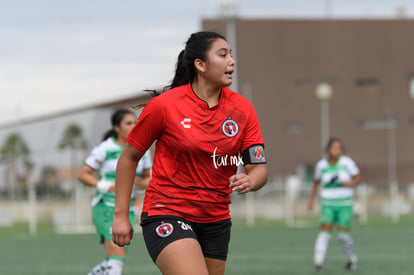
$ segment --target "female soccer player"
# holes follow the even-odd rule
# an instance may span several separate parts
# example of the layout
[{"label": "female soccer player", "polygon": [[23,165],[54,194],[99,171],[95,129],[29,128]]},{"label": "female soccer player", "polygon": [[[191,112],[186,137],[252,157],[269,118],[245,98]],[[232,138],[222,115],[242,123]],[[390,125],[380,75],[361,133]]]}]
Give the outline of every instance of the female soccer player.
[{"label": "female soccer player", "polygon": [[[89,275],[99,274],[118,275],[122,274],[126,253],[126,248],[118,246],[112,242],[112,235],[111,228],[113,217],[115,201],[115,174],[117,162],[122,150],[126,143],[125,139],[136,122],[136,118],[133,112],[126,109],[119,109],[113,113],[111,119],[112,125],[112,129],[105,134],[102,142],[96,147],[92,151],[81,170],[78,177],[80,181],[97,189],[92,201],[92,217],[95,224],[100,242],[104,244],[106,252],[105,259],[91,270]],[[152,161],[151,155],[147,152],[139,163],[135,173],[134,172],[135,186],[139,189],[145,189],[149,184]],[[132,225],[135,225],[135,217],[132,208],[132,200],[131,205],[127,211],[127,215]],[[94,171],[99,171],[99,181],[94,175]],[[136,196],[134,191],[131,198]]]},{"label": "female soccer player", "polygon": [[[231,50],[224,37],[214,32],[203,32],[192,33],[186,44],[185,49],[179,54],[175,76],[168,90],[155,97],[145,106],[137,124],[127,138],[127,144],[121,155],[116,175],[116,199],[113,229],[113,241],[121,246],[130,244],[133,232],[127,214],[135,167],[145,151],[157,140],[154,158],[153,175],[145,194],[141,224],[148,251],[153,260],[163,274],[196,274],[201,275],[224,274],[230,236],[231,224],[229,207],[232,191],[241,194],[260,189],[267,181],[267,166],[263,151],[264,143],[256,113],[250,102],[237,93],[225,88],[231,85],[235,62],[231,55]],[[245,173],[236,174],[238,165],[244,165]]]},{"label": "female soccer player", "polygon": [[321,271],[333,227],[336,226],[337,238],[342,245],[348,259],[345,269],[351,271],[356,269],[357,265],[357,257],[354,251],[353,239],[350,237],[349,231],[353,215],[353,187],[357,185],[361,180],[360,172],[354,161],[349,157],[344,155],[344,146],[341,140],[337,138],[331,138],[328,143],[326,149],[328,157],[320,160],[315,167],[314,178],[314,183],[308,206],[310,210],[313,208],[313,201],[319,185],[321,185],[320,195],[322,200],[321,209],[321,230],[316,240],[315,247],[314,262],[316,271]]}]

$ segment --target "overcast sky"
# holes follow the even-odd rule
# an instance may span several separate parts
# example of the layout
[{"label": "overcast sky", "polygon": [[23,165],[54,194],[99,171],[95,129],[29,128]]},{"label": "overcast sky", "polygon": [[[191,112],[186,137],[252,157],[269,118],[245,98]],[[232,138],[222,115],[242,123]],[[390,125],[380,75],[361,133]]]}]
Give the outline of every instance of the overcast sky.
[{"label": "overcast sky", "polygon": [[[172,77],[177,55],[192,32],[200,30],[201,19],[220,16],[219,1],[215,0],[9,0],[0,0],[0,125],[22,119],[90,105],[137,94],[140,90],[166,85]],[[248,18],[321,18],[328,14],[334,18],[394,18],[398,7],[405,7],[407,17],[414,19],[414,1],[406,0],[232,0],[237,7],[238,16]]]}]

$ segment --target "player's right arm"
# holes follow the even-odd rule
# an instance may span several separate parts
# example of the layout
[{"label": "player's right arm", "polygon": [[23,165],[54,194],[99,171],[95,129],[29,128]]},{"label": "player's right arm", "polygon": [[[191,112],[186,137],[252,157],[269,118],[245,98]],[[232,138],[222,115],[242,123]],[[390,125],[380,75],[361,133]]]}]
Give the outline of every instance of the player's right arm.
[{"label": "player's right arm", "polygon": [[318,191],[319,181],[315,180],[314,181],[312,189],[309,200],[308,205],[308,210],[312,210],[313,208],[314,199],[316,195],[317,189]]},{"label": "player's right arm", "polygon": [[313,208],[314,199],[318,190],[321,179],[321,170],[322,160],[316,164],[314,171],[314,175],[313,176],[314,180],[312,189],[309,200],[308,205],[308,210],[312,210]]},{"label": "player's right arm", "polygon": [[83,183],[90,186],[95,187],[96,187],[98,180],[93,174],[95,171],[94,169],[89,166],[85,164],[84,164],[80,171],[78,175],[78,179]]},{"label": "player's right arm", "polygon": [[149,185],[149,184],[151,177],[151,169],[144,169],[141,174],[141,176],[137,177],[136,176],[135,183],[135,187],[139,190],[145,190]]},{"label": "player's right arm", "polygon": [[133,235],[133,229],[131,223],[130,225],[129,217],[130,197],[135,178],[137,165],[144,153],[138,150],[133,146],[127,143],[122,152],[117,165],[115,184],[115,205],[114,218],[112,228],[113,242],[120,246],[129,245]]}]

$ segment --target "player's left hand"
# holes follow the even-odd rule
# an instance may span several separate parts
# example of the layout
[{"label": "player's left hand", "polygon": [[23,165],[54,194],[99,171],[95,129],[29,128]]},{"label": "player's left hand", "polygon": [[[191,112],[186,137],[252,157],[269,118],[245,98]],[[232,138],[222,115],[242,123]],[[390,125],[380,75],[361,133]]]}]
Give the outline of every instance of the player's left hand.
[{"label": "player's left hand", "polygon": [[243,194],[248,192],[252,190],[253,185],[251,181],[249,176],[243,173],[239,174],[237,174],[230,177],[229,180],[230,183],[229,186],[231,188],[239,194]]},{"label": "player's left hand", "polygon": [[310,200],[308,203],[308,211],[312,211],[313,209],[313,200]]},{"label": "player's left hand", "polygon": [[351,181],[344,181],[346,182],[341,182],[341,186],[350,187],[354,186],[354,183]]}]

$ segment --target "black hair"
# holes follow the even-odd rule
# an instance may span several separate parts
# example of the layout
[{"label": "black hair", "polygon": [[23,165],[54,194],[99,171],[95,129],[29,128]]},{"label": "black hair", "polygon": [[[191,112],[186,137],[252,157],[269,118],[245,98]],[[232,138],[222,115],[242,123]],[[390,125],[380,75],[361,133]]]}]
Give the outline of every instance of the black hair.
[{"label": "black hair", "polygon": [[113,137],[117,138],[117,134],[115,130],[114,129],[115,126],[119,126],[121,123],[126,114],[131,114],[135,115],[134,112],[131,111],[127,109],[122,108],[117,110],[112,114],[111,119],[112,128],[106,132],[105,133],[103,136],[102,140],[105,140],[111,137]]},{"label": "black hair", "polygon": [[176,69],[174,77],[169,85],[165,86],[162,91],[150,90],[145,90],[155,96],[156,96],[167,90],[180,86],[187,84],[189,82],[193,81],[196,75],[196,70],[194,64],[194,60],[199,59],[205,61],[207,60],[207,53],[211,48],[212,43],[217,39],[221,39],[226,40],[222,35],[216,32],[210,31],[201,31],[193,33],[185,43],[185,48],[179,53],[176,65]]},{"label": "black hair", "polygon": [[223,36],[215,32],[209,31],[201,31],[192,34],[189,38],[186,43],[185,49],[182,50],[178,56],[175,75],[171,83],[167,88],[174,88],[179,86],[184,85],[193,80],[196,74],[196,70],[194,64],[194,60],[199,59],[205,61],[207,60],[207,53],[211,48],[212,43],[217,39],[221,39],[226,40]]},{"label": "black hair", "polygon": [[333,143],[337,142],[340,143],[341,149],[342,149],[342,153],[345,153],[345,148],[344,144],[342,140],[336,137],[331,137],[328,141],[325,149],[328,154],[329,152],[329,151]]}]

